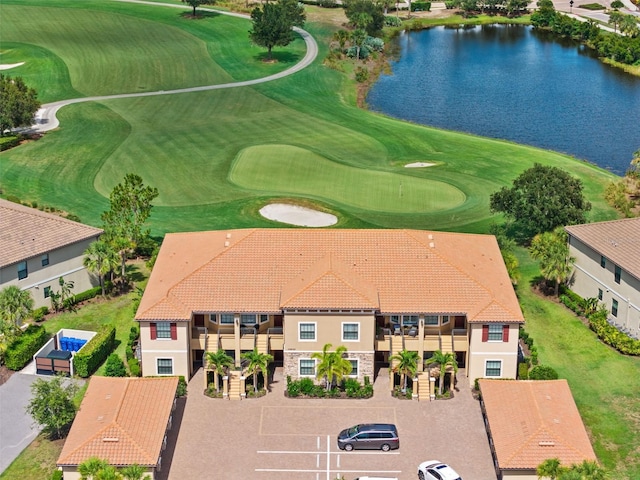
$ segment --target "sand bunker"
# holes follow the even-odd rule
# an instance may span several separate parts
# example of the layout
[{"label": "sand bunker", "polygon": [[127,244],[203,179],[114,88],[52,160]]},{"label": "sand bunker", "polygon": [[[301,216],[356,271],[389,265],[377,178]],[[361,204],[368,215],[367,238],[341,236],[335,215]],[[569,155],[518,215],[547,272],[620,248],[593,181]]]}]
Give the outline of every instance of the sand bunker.
[{"label": "sand bunker", "polygon": [[6,70],[21,66],[22,65],[26,62],[19,62],[21,63],[9,64],[0,64],[0,70]]},{"label": "sand bunker", "polygon": [[287,204],[280,204],[276,203],[267,205],[258,212],[265,218],[287,224],[308,227],[321,227],[330,226],[336,224],[338,220],[336,216],[328,213],[321,212],[305,207]]},{"label": "sand bunker", "polygon": [[406,163],[405,168],[419,168],[430,167],[436,165],[435,163],[421,162],[414,162],[416,163],[407,164]]}]

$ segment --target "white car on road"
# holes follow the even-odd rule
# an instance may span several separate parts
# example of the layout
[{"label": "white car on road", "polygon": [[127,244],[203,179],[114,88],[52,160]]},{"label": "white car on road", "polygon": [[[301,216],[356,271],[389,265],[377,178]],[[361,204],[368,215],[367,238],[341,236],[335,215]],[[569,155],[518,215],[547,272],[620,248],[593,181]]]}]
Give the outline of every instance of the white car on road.
[{"label": "white car on road", "polygon": [[422,462],[418,468],[418,478],[421,480],[463,480],[451,467],[436,460]]}]

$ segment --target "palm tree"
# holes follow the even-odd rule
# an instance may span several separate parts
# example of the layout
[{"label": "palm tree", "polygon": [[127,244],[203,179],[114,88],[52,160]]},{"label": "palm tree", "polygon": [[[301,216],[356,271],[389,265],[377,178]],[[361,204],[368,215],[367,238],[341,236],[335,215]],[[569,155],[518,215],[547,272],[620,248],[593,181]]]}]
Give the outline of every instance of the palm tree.
[{"label": "palm tree", "polygon": [[551,480],[556,480],[563,470],[561,466],[560,460],[557,458],[553,458],[543,461],[536,469],[536,473],[539,479],[543,478],[547,478]]},{"label": "palm tree", "polygon": [[94,476],[94,480],[122,480],[122,476],[116,469],[116,468],[110,465],[107,465]]},{"label": "palm tree", "polygon": [[[594,461],[585,460],[581,463],[576,465],[572,465],[568,472],[576,472],[580,475],[577,477],[581,480],[605,480],[606,474],[604,470]],[[559,480],[565,478],[564,474],[559,475]],[[566,480],[570,480],[568,477]]]},{"label": "palm tree", "polygon": [[614,26],[614,32],[617,32],[617,29],[624,17],[624,14],[621,13],[617,11],[616,11],[609,13],[609,18],[608,22],[609,24]]},{"label": "palm tree", "polygon": [[108,466],[108,462],[104,460],[97,457],[91,457],[78,465],[78,471],[81,476],[81,480],[95,479],[97,474]]},{"label": "palm tree", "polygon": [[264,380],[264,388],[267,389],[268,383],[268,366],[273,360],[273,356],[265,353],[259,353],[256,348],[252,351],[246,352],[241,355],[241,358],[248,360],[247,373],[253,375],[253,380],[254,392],[258,393],[257,373],[262,372]]},{"label": "palm tree", "polygon": [[331,344],[325,344],[323,348],[322,352],[315,352],[311,354],[311,358],[319,360],[316,372],[316,379],[324,378],[327,391],[331,389],[333,385],[351,373],[352,367],[351,363],[348,359],[344,358],[347,348],[343,346],[339,346],[334,352],[330,352]]},{"label": "palm tree", "polygon": [[439,394],[442,395],[443,393],[444,379],[448,368],[452,367],[454,372],[457,373],[458,369],[457,361],[454,353],[450,352],[444,353],[438,349],[430,358],[426,360],[426,365],[434,364],[438,364],[440,368],[439,377]]},{"label": "palm tree", "polygon": [[405,349],[390,357],[390,361],[393,365],[392,370],[395,373],[400,373],[401,377],[401,383],[403,386],[402,391],[406,393],[407,385],[407,376],[414,377],[417,371],[417,367],[419,356],[417,352]]},{"label": "palm tree", "polygon": [[339,45],[341,52],[343,51],[346,43],[349,39],[350,34],[349,33],[349,32],[343,29],[341,29],[336,32],[335,32],[333,37],[335,41],[337,41]]},{"label": "palm tree", "polygon": [[214,380],[216,391],[216,393],[219,393],[219,375],[223,374],[224,370],[230,367],[234,364],[233,358],[226,354],[224,350],[220,349],[216,352],[207,352],[206,357],[206,362],[209,368],[211,368],[214,372]]},{"label": "palm tree", "polygon": [[125,480],[146,480],[152,478],[148,475],[145,475],[145,471],[144,467],[140,466],[141,465],[134,464],[121,469],[120,472]]},{"label": "palm tree", "polygon": [[110,247],[105,241],[99,241],[92,242],[84,253],[85,256],[83,262],[84,265],[90,273],[98,276],[103,296],[105,295],[104,276],[118,268],[120,259],[117,252]]},{"label": "palm tree", "polygon": [[358,28],[351,33],[351,40],[353,44],[356,48],[356,59],[359,60],[360,58],[360,53],[361,47],[365,41],[367,36],[366,30]]},{"label": "palm tree", "polygon": [[0,333],[7,335],[13,334],[17,331],[24,321],[31,313],[34,305],[34,301],[29,291],[24,291],[14,285],[3,288],[0,292],[0,314],[1,324]]},{"label": "palm tree", "polygon": [[575,259],[569,255],[569,249],[567,241],[567,234],[562,227],[558,227],[552,232],[546,232],[536,235],[533,239],[529,250],[532,258],[539,261],[542,275],[545,279],[555,281],[555,295],[558,296],[560,284],[566,281],[571,272]]}]

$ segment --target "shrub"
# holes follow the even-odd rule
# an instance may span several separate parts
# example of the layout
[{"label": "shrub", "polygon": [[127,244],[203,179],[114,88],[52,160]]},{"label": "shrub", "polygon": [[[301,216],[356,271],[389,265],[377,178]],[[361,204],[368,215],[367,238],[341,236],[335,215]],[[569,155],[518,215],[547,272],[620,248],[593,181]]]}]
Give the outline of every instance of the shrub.
[{"label": "shrub", "polygon": [[106,363],[105,370],[105,376],[112,377],[123,377],[127,376],[126,368],[121,358],[116,353],[112,353],[108,358]]},{"label": "shrub", "polygon": [[314,385],[314,386],[311,392],[310,396],[321,398],[326,397],[327,393],[326,389],[321,385]]},{"label": "shrub", "polygon": [[607,8],[606,7],[600,4],[596,3],[591,3],[587,4],[584,4],[578,5],[578,8],[581,8],[593,11],[601,10],[605,10]]},{"label": "shrub", "polygon": [[291,381],[289,376],[287,386],[287,395],[290,397],[296,397],[300,396],[300,383],[296,381]]},{"label": "shrub", "polygon": [[589,326],[604,343],[609,345],[624,354],[631,355],[640,355],[640,342],[619,331],[615,326],[611,325],[607,322],[607,314],[606,310],[601,310],[589,317]]},{"label": "shrub", "polygon": [[179,376],[179,380],[177,389],[176,394],[176,396],[181,397],[183,397],[187,395],[187,384],[186,380],[184,376]]},{"label": "shrub", "polygon": [[32,313],[32,317],[36,322],[40,322],[45,318],[43,317],[49,313],[49,308],[45,306],[44,306],[34,310]]},{"label": "shrub", "polygon": [[429,1],[416,1],[411,3],[411,10],[412,12],[419,11],[430,11],[431,7],[431,2]]},{"label": "shrub", "polygon": [[356,70],[355,74],[355,78],[358,83],[363,83],[367,81],[369,77],[369,73],[367,69],[362,67],[360,67]]},{"label": "shrub", "polygon": [[[360,47],[360,53],[359,57],[360,59],[364,59],[368,58],[370,52],[366,45],[364,45]],[[358,49],[354,46],[350,46],[346,51],[346,53],[347,57],[352,58],[356,58],[357,50]]]},{"label": "shrub", "polygon": [[141,370],[138,359],[136,358],[131,358],[127,361],[128,365],[131,378],[132,377],[139,377],[141,374]]},{"label": "shrub", "polygon": [[538,354],[537,347],[533,346],[532,345],[530,349],[531,355],[531,361],[532,365],[538,365],[539,361],[538,358]]},{"label": "shrub", "polygon": [[533,367],[529,374],[529,379],[534,380],[553,380],[558,379],[558,375],[556,371],[551,367],[543,365],[538,365]]},{"label": "shrub", "polygon": [[54,470],[50,478],[50,480],[63,480],[63,472],[60,470]]},{"label": "shrub", "polygon": [[314,381],[310,378],[303,378],[299,380],[300,390],[301,393],[306,395],[310,395],[313,391],[315,386]]},{"label": "shrub", "polygon": [[47,341],[50,338],[43,326],[35,325],[30,325],[22,334],[8,345],[5,354],[5,364],[8,369],[16,371],[20,370],[31,360],[33,356]]},{"label": "shrub", "polygon": [[323,8],[336,8],[340,6],[336,1],[337,0],[318,0],[318,6],[322,7]]},{"label": "shrub", "polygon": [[348,379],[344,381],[344,388],[347,396],[350,397],[357,397],[361,387],[360,383],[355,379],[351,378]]},{"label": "shrub", "polygon": [[402,21],[397,17],[393,16],[385,16],[384,21],[385,26],[398,27],[402,25]]},{"label": "shrub", "polygon": [[454,9],[458,7],[459,3],[458,1],[445,1],[445,5],[446,9]]},{"label": "shrub", "polygon": [[521,380],[527,380],[529,377],[529,367],[527,363],[519,363],[518,366],[518,378]]},{"label": "shrub", "polygon": [[365,45],[371,50],[380,52],[383,51],[384,47],[384,41],[380,38],[368,36],[365,41]]},{"label": "shrub", "polygon": [[75,305],[77,304],[95,297],[101,294],[101,287],[98,286],[77,294],[72,297],[68,300],[69,305]]},{"label": "shrub", "polygon": [[86,378],[93,374],[115,348],[115,327],[112,325],[103,325],[92,339],[75,355],[73,360],[75,373],[81,377]]},{"label": "shrub", "polygon": [[8,136],[4,137],[0,137],[0,151],[4,151],[19,145],[20,141],[20,137],[18,136]]}]

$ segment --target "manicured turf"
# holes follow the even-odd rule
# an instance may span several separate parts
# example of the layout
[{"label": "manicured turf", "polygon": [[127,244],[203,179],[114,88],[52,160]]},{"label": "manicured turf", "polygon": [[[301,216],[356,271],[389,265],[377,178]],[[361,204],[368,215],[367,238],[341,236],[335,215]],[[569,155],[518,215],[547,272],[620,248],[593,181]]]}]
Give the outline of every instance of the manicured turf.
[{"label": "manicured turf", "polygon": [[[98,225],[112,187],[131,171],[160,191],[149,225],[157,236],[169,231],[275,225],[259,216],[258,209],[275,197],[315,201],[340,216],[340,227],[399,227],[484,232],[492,220],[488,207],[488,196],[535,162],[557,165],[580,177],[594,206],[593,219],[611,218],[613,213],[601,199],[606,182],[614,176],[592,166],[552,152],[404,123],[353,107],[353,87],[342,74],[321,65],[333,27],[311,23],[306,28],[317,37],[321,48],[320,57],[312,66],[288,78],[253,87],[137,99],[115,100],[66,107],[58,113],[62,127],[34,143],[0,154],[1,185],[3,193],[70,211],[86,222]],[[287,49],[277,49],[279,62],[269,66],[258,60],[263,51],[248,42],[249,21],[212,15],[194,21],[183,16],[184,10],[103,1],[75,2],[68,0],[5,0],[1,9],[10,29],[2,29],[3,40],[19,46],[31,41],[50,54],[49,63],[57,66],[61,84],[66,65],[70,84],[50,91],[46,101],[68,96],[72,88],[85,94],[165,89],[259,77],[290,66],[304,54],[301,40]],[[254,148],[267,147],[273,158],[286,158],[292,146],[311,153],[336,169],[323,174],[333,186],[344,172],[369,171],[364,175],[355,175],[352,188],[325,192],[327,183],[312,178],[284,188],[272,177],[271,184],[258,187],[248,177],[236,178],[232,173],[233,160]],[[374,198],[373,189],[364,179],[396,179],[398,183],[382,198]],[[403,169],[403,164],[423,161],[439,163],[435,168]],[[38,86],[36,71],[29,74]],[[428,190],[422,200],[419,187]],[[400,177],[404,188],[399,196]],[[48,78],[43,66],[41,78]]]},{"label": "manicured turf", "polygon": [[357,168],[333,162],[310,151],[296,147],[285,145],[264,145],[255,147],[250,147],[241,151],[232,166],[229,179],[239,186],[262,193],[305,195],[359,209],[384,212],[415,213],[430,212],[454,208],[464,202],[465,198],[461,191],[445,183],[382,171]]},{"label": "manicured turf", "polygon": [[529,284],[535,276],[539,275],[539,269],[523,250],[518,254],[521,264],[522,278],[517,292],[526,318],[526,327],[539,351],[540,362],[556,369],[560,377],[567,379],[584,422],[590,434],[597,457],[616,479],[640,479],[640,374],[640,358],[624,356],[600,342],[590,329],[586,326],[569,310],[560,304],[543,299],[532,292]]}]

